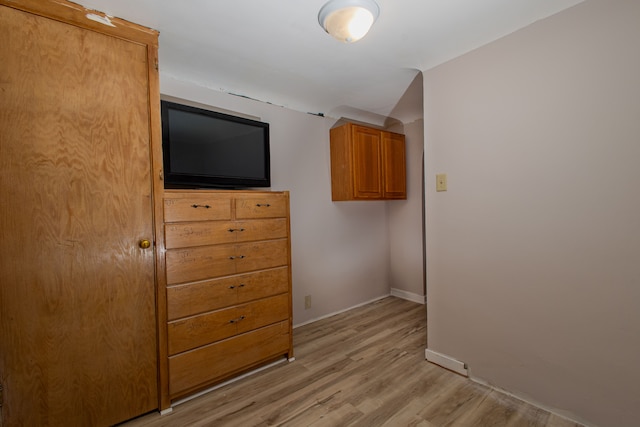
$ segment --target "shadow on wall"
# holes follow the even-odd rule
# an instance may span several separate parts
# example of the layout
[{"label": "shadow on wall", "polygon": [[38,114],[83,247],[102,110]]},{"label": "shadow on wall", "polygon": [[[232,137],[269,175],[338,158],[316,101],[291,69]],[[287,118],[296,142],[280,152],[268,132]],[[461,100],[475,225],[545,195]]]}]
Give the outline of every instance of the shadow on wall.
[{"label": "shadow on wall", "polygon": [[[403,124],[411,123],[424,118],[423,97],[423,73],[419,70],[415,77],[406,90],[394,108],[392,109],[388,119],[390,122],[398,118]],[[393,126],[393,123],[386,123],[383,125],[387,128]]]},{"label": "shadow on wall", "polygon": [[395,128],[397,132],[401,132],[403,124],[410,123],[423,119],[423,77],[422,72],[416,70],[416,75],[389,114],[385,115],[379,114],[345,105],[332,109],[328,116],[342,118],[331,127],[339,125],[346,121],[371,126],[377,127],[388,130]]}]

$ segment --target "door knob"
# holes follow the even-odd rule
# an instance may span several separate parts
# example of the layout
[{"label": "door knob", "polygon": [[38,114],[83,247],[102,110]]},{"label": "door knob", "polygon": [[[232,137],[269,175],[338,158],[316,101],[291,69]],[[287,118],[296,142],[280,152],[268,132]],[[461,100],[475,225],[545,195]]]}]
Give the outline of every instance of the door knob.
[{"label": "door knob", "polygon": [[143,239],[139,241],[139,247],[143,249],[148,249],[150,246],[151,248],[151,243],[149,240]]}]

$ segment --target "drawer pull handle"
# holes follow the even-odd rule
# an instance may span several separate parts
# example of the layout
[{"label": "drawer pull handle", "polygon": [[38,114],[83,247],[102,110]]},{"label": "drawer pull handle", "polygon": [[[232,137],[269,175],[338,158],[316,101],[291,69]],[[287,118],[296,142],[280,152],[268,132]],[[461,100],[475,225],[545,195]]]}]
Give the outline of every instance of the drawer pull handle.
[{"label": "drawer pull handle", "polygon": [[270,207],[271,205],[267,203],[268,204],[259,204],[259,203],[255,205],[258,207]]},{"label": "drawer pull handle", "polygon": [[229,233],[230,231],[231,233],[236,231],[241,232],[246,231],[244,230],[246,229],[242,228],[237,229],[232,228],[228,229]]},{"label": "drawer pull handle", "polygon": [[239,318],[233,319],[232,319],[228,322],[232,324],[234,323],[237,323],[246,318],[245,317],[244,315],[240,316]]},{"label": "drawer pull handle", "polygon": [[[236,287],[235,285],[231,285],[230,284],[229,289],[235,289]],[[241,288],[246,286],[244,285],[246,284],[240,284],[237,286]]]},{"label": "drawer pull handle", "polygon": [[242,259],[246,257],[243,255],[239,255],[241,256],[230,256],[229,259],[233,260],[238,259]]},{"label": "drawer pull handle", "polygon": [[209,205],[202,205],[194,204],[190,206],[192,206],[192,207],[197,209],[198,208],[202,207],[208,209],[212,207]]}]

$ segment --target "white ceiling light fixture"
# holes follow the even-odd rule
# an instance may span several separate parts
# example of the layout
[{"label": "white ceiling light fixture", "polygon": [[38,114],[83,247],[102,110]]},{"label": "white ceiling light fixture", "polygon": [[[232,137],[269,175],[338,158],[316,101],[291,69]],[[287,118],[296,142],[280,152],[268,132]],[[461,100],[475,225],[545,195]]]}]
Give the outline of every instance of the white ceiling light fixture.
[{"label": "white ceiling light fixture", "polygon": [[329,0],[320,10],[318,16],[318,21],[325,31],[338,40],[342,42],[349,43],[356,42],[365,36],[379,15],[379,7],[374,0]]}]

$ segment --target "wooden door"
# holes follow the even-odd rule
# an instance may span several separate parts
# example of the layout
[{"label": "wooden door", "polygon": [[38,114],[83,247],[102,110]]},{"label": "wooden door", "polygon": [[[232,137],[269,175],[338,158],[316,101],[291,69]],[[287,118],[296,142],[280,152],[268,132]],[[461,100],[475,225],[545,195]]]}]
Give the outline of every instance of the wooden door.
[{"label": "wooden door", "polygon": [[360,126],[352,125],[352,136],[354,167],[353,166],[354,197],[357,199],[381,199],[383,194],[382,185],[381,132],[380,131]]},{"label": "wooden door", "polygon": [[405,139],[404,135],[387,132],[382,132],[382,157],[384,174],[383,189],[385,199],[406,199],[406,168]]},{"label": "wooden door", "polygon": [[[151,167],[150,160],[149,72],[146,46],[0,5],[0,333],[0,378],[3,388],[2,427],[18,425],[111,425],[157,408],[157,366],[153,248],[141,249],[137,243],[142,239],[153,240]],[[66,6],[65,17],[73,10]]]}]

